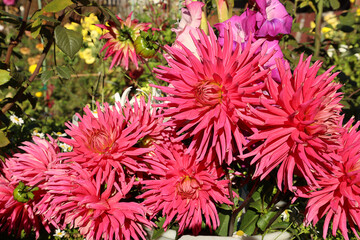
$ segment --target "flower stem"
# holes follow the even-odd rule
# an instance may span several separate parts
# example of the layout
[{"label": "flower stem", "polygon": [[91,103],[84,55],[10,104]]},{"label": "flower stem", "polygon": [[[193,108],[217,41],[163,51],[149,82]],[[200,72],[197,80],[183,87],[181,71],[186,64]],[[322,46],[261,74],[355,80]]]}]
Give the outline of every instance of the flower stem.
[{"label": "flower stem", "polygon": [[257,178],[249,193],[243,202],[238,208],[234,210],[230,219],[229,227],[228,232],[229,237],[231,233],[231,236],[234,230],[234,222],[236,217],[241,210],[248,204],[252,197],[258,187],[260,181],[259,178]]},{"label": "flower stem", "polygon": [[318,57],[319,56],[321,41],[321,27],[322,17],[324,1],[323,0],[319,0],[318,5],[318,11],[316,16],[316,20],[315,37],[315,44],[314,57]]}]

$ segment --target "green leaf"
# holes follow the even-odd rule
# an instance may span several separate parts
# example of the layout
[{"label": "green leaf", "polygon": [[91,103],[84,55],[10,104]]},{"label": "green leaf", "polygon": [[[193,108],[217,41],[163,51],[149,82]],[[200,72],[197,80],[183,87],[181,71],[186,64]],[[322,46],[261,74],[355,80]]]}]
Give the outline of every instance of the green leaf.
[{"label": "green leaf", "polygon": [[45,20],[49,22],[59,23],[61,22],[56,19],[51,17],[43,16],[45,15],[41,15],[40,14],[39,19]]},{"label": "green leaf", "polygon": [[239,228],[248,235],[252,235],[256,227],[256,223],[259,218],[259,216],[256,212],[249,209],[248,209],[241,220],[241,223]]},{"label": "green leaf", "polygon": [[73,4],[74,3],[70,0],[53,0],[43,8],[44,11],[49,12],[56,12],[60,11]]},{"label": "green leaf", "polygon": [[45,83],[53,76],[53,71],[51,70],[47,70],[41,73],[41,80],[44,84]]},{"label": "green leaf", "polygon": [[58,66],[57,65],[56,70],[60,76],[62,78],[66,79],[70,79],[71,75],[71,71],[68,67],[64,66]]},{"label": "green leaf", "polygon": [[119,27],[121,26],[121,24],[117,17],[116,16],[112,11],[105,7],[98,5],[98,6],[102,12],[106,12],[110,17],[115,24]]},{"label": "green leaf", "polygon": [[6,136],[4,132],[0,130],[0,147],[4,147],[8,145],[10,142],[8,138]]},{"label": "green leaf", "polygon": [[276,215],[276,212],[271,211],[261,216],[257,223],[257,225],[263,232],[267,226],[272,218]]},{"label": "green leaf", "polygon": [[31,36],[34,38],[36,38],[39,34],[40,33],[42,24],[41,23],[41,19],[37,19],[32,23],[31,28]]},{"label": "green leaf", "polygon": [[[231,209],[229,210],[221,208],[219,208],[218,213],[219,218],[220,222],[220,226],[216,229],[215,233],[220,236],[227,236],[228,234],[228,229],[230,218],[232,213]],[[225,204],[224,205],[227,207]]]},{"label": "green leaf", "polygon": [[2,10],[0,10],[0,16],[6,16],[12,18],[16,20],[21,21],[21,20],[18,16],[14,15]]},{"label": "green leaf", "polygon": [[330,0],[330,4],[333,9],[333,10],[337,10],[340,6],[340,4],[338,0]]},{"label": "green leaf", "polygon": [[10,72],[9,72],[6,70],[0,69],[0,85],[2,85],[6,83],[11,79]]},{"label": "green leaf", "polygon": [[75,55],[80,49],[82,45],[83,39],[81,33],[67,29],[59,25],[55,29],[55,41],[57,46],[67,55],[72,59]]},{"label": "green leaf", "polygon": [[163,227],[162,227],[166,219],[165,217],[161,217],[160,216],[159,221],[156,222],[156,224],[158,227],[156,230],[155,228],[151,239],[156,239],[160,237],[162,233],[163,235],[164,231]]}]

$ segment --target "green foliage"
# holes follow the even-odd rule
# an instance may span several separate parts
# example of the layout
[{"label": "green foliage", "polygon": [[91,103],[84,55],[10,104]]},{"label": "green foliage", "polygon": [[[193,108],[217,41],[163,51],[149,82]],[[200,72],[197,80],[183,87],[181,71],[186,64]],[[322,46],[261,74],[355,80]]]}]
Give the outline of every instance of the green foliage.
[{"label": "green foliage", "polygon": [[59,25],[55,28],[55,41],[57,46],[66,54],[72,59],[75,55],[80,49],[82,45],[83,38],[82,38],[81,34],[75,31],[67,29]]}]

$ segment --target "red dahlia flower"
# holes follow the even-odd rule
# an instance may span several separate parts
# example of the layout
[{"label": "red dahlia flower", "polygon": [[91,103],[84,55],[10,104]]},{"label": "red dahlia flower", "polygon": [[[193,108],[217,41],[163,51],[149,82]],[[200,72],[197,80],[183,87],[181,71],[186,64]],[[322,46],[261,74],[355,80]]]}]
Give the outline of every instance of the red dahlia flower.
[{"label": "red dahlia flower", "polygon": [[264,52],[256,52],[263,41],[257,41],[253,44],[249,44],[242,50],[240,44],[233,52],[233,32],[225,29],[225,42],[222,48],[218,42],[214,33],[210,27],[210,37],[198,29],[199,39],[192,38],[196,47],[199,59],[183,45],[182,49],[167,46],[166,48],[171,57],[167,59],[169,67],[162,66],[155,70],[159,79],[169,83],[168,87],[155,85],[169,96],[155,98],[165,102],[156,106],[164,107],[162,116],[171,118],[165,124],[178,127],[179,140],[193,137],[188,152],[197,147],[199,160],[203,159],[214,151],[221,163],[225,161],[229,164],[233,161],[234,155],[242,154],[242,146],[247,143],[242,133],[243,127],[237,112],[243,112],[248,104],[259,104],[259,97],[263,95],[261,90],[264,85],[264,78],[268,71],[261,68],[271,55],[264,56]]},{"label": "red dahlia flower", "polygon": [[62,138],[60,140],[73,147],[73,151],[64,153],[62,156],[67,159],[67,162],[78,162],[82,167],[86,168],[94,174],[100,173],[104,171],[106,175],[110,174],[112,168],[116,169],[123,180],[125,178],[124,171],[124,166],[128,171],[137,172],[141,167],[139,164],[141,155],[148,153],[149,149],[143,148],[139,148],[135,146],[142,137],[146,136],[148,130],[144,131],[143,127],[139,126],[139,122],[128,123],[122,113],[120,113],[114,108],[110,108],[106,103],[102,109],[98,104],[97,111],[97,117],[95,117],[88,107],[84,108],[85,115],[82,117],[78,114],[80,120],[77,125],[70,123],[65,124],[69,129],[65,131],[72,139]]},{"label": "red dahlia flower", "polygon": [[28,142],[23,142],[24,146],[19,147],[25,152],[23,153],[16,153],[13,157],[8,160],[8,169],[11,173],[12,177],[17,181],[21,181],[30,186],[36,186],[41,187],[45,183],[46,179],[46,171],[54,166],[58,161],[58,154],[60,151],[57,145],[56,141],[49,136],[50,142],[46,140],[37,137],[33,137],[34,143]]},{"label": "red dahlia flower", "polygon": [[113,21],[109,21],[108,25],[98,24],[97,26],[108,31],[99,39],[106,39],[107,41],[101,51],[105,50],[107,48],[105,55],[105,60],[111,56],[113,57],[110,69],[114,66],[121,65],[127,70],[129,65],[129,60],[135,64],[138,68],[137,56],[134,45],[134,43],[137,37],[140,36],[140,31],[148,31],[150,23],[138,23],[138,20],[131,20],[132,11],[125,21],[118,17],[117,17],[120,22],[121,26],[117,26]]},{"label": "red dahlia flower", "polygon": [[[34,231],[37,239],[40,235],[40,231],[43,225],[48,232],[51,232],[48,224],[42,216],[35,213],[35,206],[41,199],[44,194],[46,193],[41,190],[31,191],[34,195],[32,199],[26,199],[18,194],[15,194],[14,191],[18,186],[19,182],[12,179],[12,173],[8,171],[9,165],[13,164],[11,159],[4,164],[2,161],[0,164],[0,232],[7,231],[9,235],[13,232],[17,238],[20,238],[22,230],[28,235],[31,231]],[[17,199],[13,196],[16,195]]]},{"label": "red dahlia flower", "polygon": [[356,131],[359,126],[360,122],[356,123],[351,129],[352,120],[345,125],[345,132],[342,137],[344,148],[338,151],[341,161],[335,162],[330,174],[317,177],[317,186],[321,187],[318,191],[313,191],[314,187],[309,186],[300,188],[297,192],[297,196],[309,198],[306,210],[305,222],[309,224],[312,222],[314,226],[320,219],[326,215],[323,228],[323,237],[325,240],[329,227],[331,219],[332,221],[332,233],[335,237],[338,228],[346,240],[349,240],[348,234],[347,221],[351,229],[359,240],[360,238],[355,227],[359,228],[360,224],[360,136],[360,132]]},{"label": "red dahlia flower", "polygon": [[283,182],[286,188],[292,189],[294,171],[305,178],[307,182],[317,184],[314,175],[320,174],[324,175],[328,166],[332,164],[333,152],[342,145],[339,139],[341,132],[341,128],[339,124],[341,107],[339,103],[342,95],[336,91],[342,86],[332,81],[337,74],[330,75],[331,69],[320,75],[316,75],[322,63],[317,62],[310,68],[310,58],[302,62],[302,55],[293,75],[288,65],[284,65],[280,58],[277,63],[281,80],[281,85],[269,78],[268,87],[269,95],[277,102],[273,105],[266,99],[261,100],[262,108],[249,108],[253,116],[249,117],[240,112],[242,118],[255,126],[253,130],[255,134],[248,138],[255,142],[264,141],[261,145],[254,150],[250,155],[256,155],[251,163],[256,165],[255,177],[265,178],[273,169],[280,165],[278,172],[278,185],[280,189]]},{"label": "red dahlia flower", "polygon": [[196,163],[196,154],[194,149],[189,154],[185,154],[185,149],[179,144],[168,146],[156,146],[154,161],[157,161],[158,169],[152,172],[153,176],[153,180],[145,180],[141,183],[144,184],[143,188],[148,191],[138,197],[146,200],[142,203],[155,215],[160,212],[167,218],[162,227],[167,228],[174,219],[180,224],[179,232],[180,234],[187,228],[191,229],[194,234],[198,234],[201,229],[203,217],[204,215],[206,224],[210,228],[216,229],[220,224],[216,208],[215,203],[224,204],[232,204],[228,199],[227,180],[218,180],[222,174],[222,170],[209,166],[205,167],[204,163]]},{"label": "red dahlia flower", "polygon": [[[137,239],[145,239],[146,232],[143,227],[153,227],[153,223],[146,219],[146,210],[143,205],[127,200],[126,197],[134,183],[134,178],[128,183],[116,181],[116,173],[114,170],[107,174],[93,176],[79,165],[76,162],[51,171],[53,175],[49,180],[47,184],[47,189],[52,196],[46,201],[51,208],[43,214],[49,219],[56,217],[57,223],[62,221],[62,228],[68,224],[75,228],[79,228],[80,233],[88,240],[98,240],[102,239],[106,240],[117,239],[124,240]],[[107,178],[104,183],[101,178]]]}]

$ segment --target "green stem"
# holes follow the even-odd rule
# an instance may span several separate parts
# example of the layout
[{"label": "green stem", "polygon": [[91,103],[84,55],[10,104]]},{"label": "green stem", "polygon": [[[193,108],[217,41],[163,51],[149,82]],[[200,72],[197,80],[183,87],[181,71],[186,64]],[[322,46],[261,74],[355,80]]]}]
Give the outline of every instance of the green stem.
[{"label": "green stem", "polygon": [[317,57],[319,56],[320,49],[321,43],[321,28],[322,16],[323,10],[324,0],[319,0],[318,5],[318,11],[316,17],[316,21],[315,38],[315,45],[314,56]]},{"label": "green stem", "polygon": [[231,236],[234,231],[234,223],[235,219],[238,214],[249,202],[252,198],[252,197],[256,190],[260,181],[259,182],[259,178],[257,178],[252,188],[247,196],[243,202],[238,208],[234,210],[230,219],[230,222],[228,232],[229,237],[231,232]]}]

